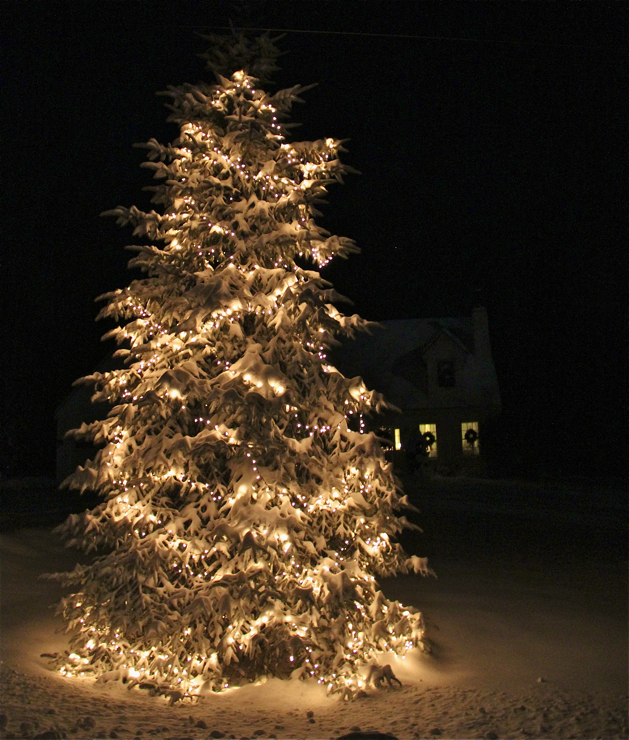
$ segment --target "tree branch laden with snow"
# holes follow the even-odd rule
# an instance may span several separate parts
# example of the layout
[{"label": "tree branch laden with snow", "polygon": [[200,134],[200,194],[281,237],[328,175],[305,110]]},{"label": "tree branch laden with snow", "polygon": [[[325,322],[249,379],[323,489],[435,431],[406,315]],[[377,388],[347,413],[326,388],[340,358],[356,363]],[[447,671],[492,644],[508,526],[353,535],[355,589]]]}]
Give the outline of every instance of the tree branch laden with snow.
[{"label": "tree branch laden with snow", "polygon": [[[104,337],[116,340],[124,367],[82,379],[94,386],[93,400],[111,404],[109,417],[72,431],[73,436],[100,444],[99,452],[64,483],[72,488],[97,490],[104,500],[94,510],[70,517],[60,529],[70,544],[96,554],[91,563],[54,576],[75,590],[59,606],[71,635],[71,653],[57,661],[61,673],[122,680],[181,699],[270,676],[317,679],[350,696],[364,683],[360,673],[383,650],[402,654],[423,644],[424,626],[420,612],[383,597],[375,578],[410,571],[429,573],[425,559],[407,557],[394,539],[409,523],[396,512],[407,505],[376,437],[358,421],[386,404],[358,378],[345,378],[328,360],[327,351],[341,339],[370,327],[360,316],[345,316],[334,306],[341,298],[314,268],[358,251],[352,240],[331,235],[315,223],[316,209],[329,184],[341,180],[349,168],[340,162],[341,140],[290,142],[285,121],[304,88],[297,86],[270,95],[244,67],[227,77],[217,74],[218,82],[169,88],[171,121],[179,126],[179,137],[168,146],[149,140],[147,165],[158,181],[152,199],[162,212],[119,207],[109,212],[141,239],[129,264],[146,275],[107,295],[99,317],[114,318],[120,325]],[[266,38],[264,69],[271,68],[275,46]]]}]

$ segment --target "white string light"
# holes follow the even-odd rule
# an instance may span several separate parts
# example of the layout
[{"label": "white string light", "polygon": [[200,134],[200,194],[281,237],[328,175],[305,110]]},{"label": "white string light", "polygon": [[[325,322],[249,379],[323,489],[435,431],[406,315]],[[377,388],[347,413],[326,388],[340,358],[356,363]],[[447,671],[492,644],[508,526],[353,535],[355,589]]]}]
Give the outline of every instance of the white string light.
[{"label": "white string light", "polygon": [[89,377],[95,386],[94,400],[111,404],[110,416],[73,432],[102,446],[96,456],[69,479],[71,487],[98,489],[104,502],[90,512],[69,517],[62,531],[75,545],[110,553],[63,577],[76,591],[59,606],[73,634],[70,655],[57,661],[61,675],[123,679],[131,686],[149,686],[175,700],[195,700],[204,690],[222,691],[263,675],[313,677],[347,698],[365,686],[361,671],[383,649],[403,654],[424,644],[422,614],[383,597],[374,576],[412,570],[427,572],[425,561],[406,557],[393,538],[404,526],[394,513],[403,503],[375,435],[369,431],[365,415],[382,408],[383,400],[359,379],[345,379],[328,359],[327,351],[336,336],[350,335],[368,324],[357,316],[346,318],[333,306],[319,272],[296,264],[301,257],[321,268],[333,258],[357,251],[351,240],[328,235],[315,224],[311,202],[346,171],[337,158],[341,141],[287,142],[282,124],[299,89],[267,96],[243,69],[220,85],[171,88],[173,120],[180,124],[180,137],[168,147],[152,140],[147,144],[149,163],[159,181],[152,200],[163,207],[163,215],[119,207],[111,213],[160,246],[137,246],[131,263],[147,276],[107,295],[100,315],[123,323],[107,335],[119,344],[124,367]]}]

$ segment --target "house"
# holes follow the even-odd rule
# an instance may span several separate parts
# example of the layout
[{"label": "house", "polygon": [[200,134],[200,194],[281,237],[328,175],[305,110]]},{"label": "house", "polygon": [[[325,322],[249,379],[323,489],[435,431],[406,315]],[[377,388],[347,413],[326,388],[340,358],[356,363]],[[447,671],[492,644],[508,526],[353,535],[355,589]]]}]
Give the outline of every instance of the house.
[{"label": "house", "polygon": [[377,421],[382,434],[390,438],[394,462],[412,467],[422,467],[424,471],[480,471],[483,467],[483,424],[490,418],[499,414],[501,407],[500,393],[490,345],[487,312],[484,307],[473,308],[471,317],[432,319],[386,320],[370,335],[363,334],[334,352],[334,357],[340,370],[347,376],[361,375],[368,387],[380,391],[388,402],[396,406],[400,412],[387,412]]},{"label": "house", "polygon": [[[393,458],[397,465],[413,465],[420,460],[425,473],[434,470],[479,470],[483,468],[482,439],[484,421],[500,412],[501,400],[489,340],[487,312],[483,307],[473,309],[471,318],[419,319],[385,321],[371,334],[364,334],[334,350],[334,362],[347,377],[362,376],[367,386],[381,392],[400,412],[388,412],[376,421],[383,435],[390,435]],[[56,478],[59,483],[96,452],[92,446],[65,437],[66,431],[107,415],[106,404],[91,404],[92,386],[78,385],[58,407],[55,414],[57,429],[57,457]],[[118,361],[109,358],[96,369],[101,372],[120,366]]]},{"label": "house", "polygon": [[[58,485],[76,469],[78,465],[83,465],[88,458],[93,458],[98,448],[91,444],[66,437],[66,432],[80,427],[83,422],[88,423],[105,418],[109,410],[107,403],[93,403],[91,399],[94,392],[92,385],[77,384],[56,409],[54,416],[56,428],[56,463],[55,478]],[[101,362],[96,368],[96,372],[106,372],[122,366],[120,360],[109,357]]]}]

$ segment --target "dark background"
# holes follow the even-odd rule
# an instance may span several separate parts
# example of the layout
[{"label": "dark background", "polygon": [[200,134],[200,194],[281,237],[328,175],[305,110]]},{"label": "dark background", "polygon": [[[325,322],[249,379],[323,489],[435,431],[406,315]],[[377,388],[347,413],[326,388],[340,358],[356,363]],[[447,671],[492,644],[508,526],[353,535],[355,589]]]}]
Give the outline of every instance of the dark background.
[{"label": "dark background", "polygon": [[332,189],[322,226],[357,241],[363,254],[325,268],[324,273],[367,319],[380,319],[469,315],[477,297],[488,308],[492,346],[503,400],[503,414],[488,430],[484,443],[494,474],[526,477],[583,475],[604,478],[623,474],[626,433],[626,210],[627,206],[626,3],[454,3],[325,1],[311,2],[75,2],[67,3],[6,3],[0,6],[2,199],[0,257],[2,328],[0,390],[0,477],[54,474],[54,412],[77,377],[89,373],[113,348],[98,341],[108,326],[94,323],[96,295],[126,285],[134,275],[126,270],[132,234],[97,214],[119,204],[150,208],[143,186],[151,184],[151,173],[139,168],[144,153],[131,145],[154,137],[165,143],[177,135],[156,92],[174,84],[212,78],[197,57],[208,45],[194,33],[229,24],[292,29],[279,44],[286,52],[276,86],[319,83],[294,111],[295,139],[350,138],[345,161],[363,173]]}]

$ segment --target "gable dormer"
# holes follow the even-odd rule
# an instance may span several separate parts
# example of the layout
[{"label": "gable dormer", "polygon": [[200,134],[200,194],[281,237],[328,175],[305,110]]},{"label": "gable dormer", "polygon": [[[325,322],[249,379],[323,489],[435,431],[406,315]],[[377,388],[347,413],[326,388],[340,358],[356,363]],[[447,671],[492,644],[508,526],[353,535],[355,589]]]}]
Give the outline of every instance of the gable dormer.
[{"label": "gable dormer", "polygon": [[464,397],[462,379],[464,369],[471,351],[459,338],[438,322],[433,323],[435,331],[433,337],[421,347],[423,357],[427,370],[427,393],[430,403],[448,405],[458,402]]},{"label": "gable dormer", "polygon": [[[500,396],[490,348],[486,309],[478,308],[471,317],[389,320],[373,327],[371,334],[363,334],[333,350],[334,362],[347,377],[362,376],[369,387],[378,389],[391,404],[406,411],[425,409],[478,407],[478,414],[499,412],[500,408]],[[465,421],[474,420],[467,413]]]}]

